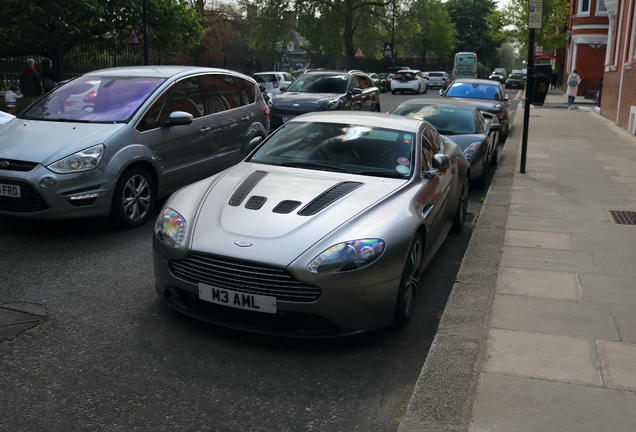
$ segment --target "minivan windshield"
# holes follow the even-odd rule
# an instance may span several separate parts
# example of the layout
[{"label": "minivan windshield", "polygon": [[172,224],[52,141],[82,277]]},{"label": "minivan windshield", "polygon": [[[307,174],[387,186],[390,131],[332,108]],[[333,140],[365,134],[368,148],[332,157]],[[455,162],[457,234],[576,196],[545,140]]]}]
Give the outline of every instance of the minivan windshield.
[{"label": "minivan windshield", "polygon": [[19,116],[24,119],[79,122],[124,122],[128,120],[151,94],[166,80],[162,78],[138,77],[116,77],[82,76],[54,89]]}]

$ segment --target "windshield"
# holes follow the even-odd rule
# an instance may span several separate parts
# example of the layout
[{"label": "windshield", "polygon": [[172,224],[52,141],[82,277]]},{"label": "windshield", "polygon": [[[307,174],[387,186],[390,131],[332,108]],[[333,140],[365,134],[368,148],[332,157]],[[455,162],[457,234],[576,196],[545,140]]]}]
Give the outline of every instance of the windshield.
[{"label": "windshield", "polygon": [[414,104],[405,104],[398,107],[390,113],[393,114],[401,115],[420,120],[424,120],[429,122],[437,129],[439,133],[446,135],[467,134],[474,134],[478,133],[478,125],[474,110],[469,108],[448,106],[441,106]]},{"label": "windshield", "polygon": [[456,97],[469,98],[493,100],[500,100],[500,97],[497,86],[485,84],[469,83],[453,83],[445,95],[447,97]]},{"label": "windshield", "polygon": [[305,74],[300,76],[287,88],[286,92],[327,93],[345,94],[347,92],[348,76],[329,76]]},{"label": "windshield", "polygon": [[310,169],[395,178],[408,178],[413,171],[415,139],[415,133],[374,127],[345,124],[302,122],[291,121],[287,123],[275,132],[247,161],[256,163],[281,166],[289,166]]},{"label": "windshield", "polygon": [[39,120],[96,122],[123,122],[128,120],[155,89],[156,89],[164,82],[164,78],[128,77],[112,77],[82,76],[63,85],[52,91],[22,114],[20,118]]},{"label": "windshield", "polygon": [[523,76],[520,74],[512,74],[510,77],[510,78],[515,79],[523,79]]}]

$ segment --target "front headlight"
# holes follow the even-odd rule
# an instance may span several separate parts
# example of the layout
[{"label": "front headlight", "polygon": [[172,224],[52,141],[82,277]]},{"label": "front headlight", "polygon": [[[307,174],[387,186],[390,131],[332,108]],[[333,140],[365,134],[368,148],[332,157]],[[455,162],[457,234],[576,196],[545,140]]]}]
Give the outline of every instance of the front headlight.
[{"label": "front headlight", "polygon": [[98,166],[103,156],[106,147],[102,144],[100,144],[76,153],[54,163],[48,166],[48,169],[59,174],[63,174],[87,171],[94,169]]},{"label": "front headlight", "polygon": [[479,147],[480,143],[479,141],[470,144],[467,147],[463,152],[464,155],[466,159],[470,162],[471,162],[473,158]]},{"label": "front headlight", "polygon": [[341,102],[340,98],[329,102],[325,105],[323,107],[324,110],[331,110],[336,109]]},{"label": "front headlight", "polygon": [[154,229],[155,235],[165,244],[172,247],[180,247],[184,240],[186,229],[186,220],[176,211],[170,208],[165,208],[156,221]]},{"label": "front headlight", "polygon": [[381,256],[385,248],[385,242],[379,239],[359,239],[340,243],[333,246],[324,251],[310,262],[308,266],[309,271],[316,273],[333,273],[360,269],[369,266]]}]

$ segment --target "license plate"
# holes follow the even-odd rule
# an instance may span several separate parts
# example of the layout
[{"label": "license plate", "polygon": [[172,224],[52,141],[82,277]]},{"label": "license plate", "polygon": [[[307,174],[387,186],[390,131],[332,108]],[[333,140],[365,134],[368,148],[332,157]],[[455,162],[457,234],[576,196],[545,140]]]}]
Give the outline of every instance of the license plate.
[{"label": "license plate", "polygon": [[15,185],[12,185],[0,184],[0,196],[10,197],[17,198],[21,198],[20,187]]},{"label": "license plate", "polygon": [[409,81],[400,81],[400,83],[405,84],[409,83],[407,82]]},{"label": "license plate", "polygon": [[74,106],[74,102],[64,102],[64,107],[67,108],[72,107]]},{"label": "license plate", "polygon": [[276,298],[272,296],[266,296],[235,291],[216,287],[201,283],[199,285],[199,298],[202,300],[230,307],[241,309],[273,314],[277,312]]},{"label": "license plate", "polygon": [[293,119],[295,117],[282,117],[283,123],[285,123]]}]

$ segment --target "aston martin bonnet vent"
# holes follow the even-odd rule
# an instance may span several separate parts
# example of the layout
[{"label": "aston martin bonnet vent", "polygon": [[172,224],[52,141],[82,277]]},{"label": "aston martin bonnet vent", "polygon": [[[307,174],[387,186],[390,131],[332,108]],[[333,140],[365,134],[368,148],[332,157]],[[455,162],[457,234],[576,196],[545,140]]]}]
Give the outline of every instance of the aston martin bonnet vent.
[{"label": "aston martin bonnet vent", "polygon": [[251,191],[268,173],[264,171],[257,170],[250,174],[241,184],[236,190],[232,196],[229,201],[229,205],[234,206],[239,206]]},{"label": "aston martin bonnet vent", "polygon": [[364,184],[360,182],[342,182],[324,192],[299,211],[298,214],[302,216],[309,216],[314,215],[341,198]]}]

